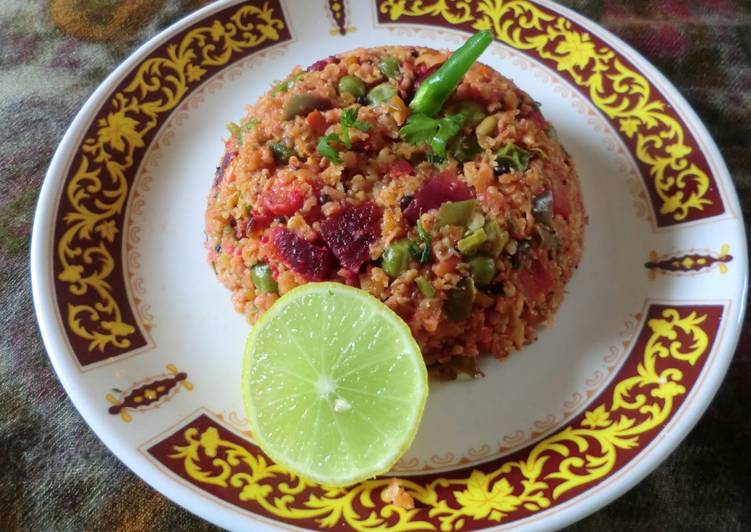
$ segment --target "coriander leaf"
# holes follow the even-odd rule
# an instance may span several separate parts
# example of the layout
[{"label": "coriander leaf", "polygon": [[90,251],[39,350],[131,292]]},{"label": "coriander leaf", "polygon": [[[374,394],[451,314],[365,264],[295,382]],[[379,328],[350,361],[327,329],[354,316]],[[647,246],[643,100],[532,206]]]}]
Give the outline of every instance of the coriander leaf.
[{"label": "coriander leaf", "polygon": [[432,150],[441,157],[445,157],[446,153],[446,143],[459,133],[464,117],[461,113],[449,117],[445,117],[437,120],[438,128],[430,143]]},{"label": "coriander leaf", "polygon": [[426,159],[427,162],[435,166],[439,166],[445,162],[445,159],[431,152],[425,155]]},{"label": "coriander leaf", "polygon": [[362,131],[366,131],[370,129],[370,124],[366,122],[357,120],[359,109],[358,105],[344,110],[343,110],[340,117],[341,131],[342,129],[341,139],[343,143],[348,149],[351,148],[351,143],[349,129],[354,128]]},{"label": "coriander leaf", "polygon": [[420,221],[418,220],[417,224],[418,236],[420,240],[421,244],[410,243],[408,249],[411,254],[423,264],[428,263],[431,257],[432,243],[432,238],[425,230]]},{"label": "coriander leaf", "polygon": [[406,124],[399,131],[401,137],[407,142],[414,145],[428,144],[435,134],[437,130],[436,120],[433,119],[423,114],[413,114],[408,119]]},{"label": "coriander leaf", "polygon": [[272,95],[276,95],[281,92],[287,92],[290,88],[294,87],[295,82],[303,76],[304,72],[298,72],[286,80],[276,85],[272,91]]},{"label": "coriander leaf", "polygon": [[318,153],[330,160],[332,162],[338,164],[342,162],[336,149],[331,146],[330,142],[341,142],[338,134],[332,133],[331,134],[325,135],[321,137],[317,145],[317,149]]},{"label": "coriander leaf", "polygon": [[441,157],[445,157],[447,142],[459,133],[462,123],[464,119],[464,115],[460,113],[447,117],[435,119],[419,113],[410,116],[405,125],[400,130],[400,134],[405,141],[418,146],[427,144],[430,145],[433,152]]}]

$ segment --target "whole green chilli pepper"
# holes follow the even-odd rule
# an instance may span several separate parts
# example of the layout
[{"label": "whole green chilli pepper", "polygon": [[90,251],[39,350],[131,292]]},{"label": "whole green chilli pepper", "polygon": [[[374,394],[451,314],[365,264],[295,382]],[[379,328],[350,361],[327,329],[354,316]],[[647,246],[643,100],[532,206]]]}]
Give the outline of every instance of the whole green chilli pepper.
[{"label": "whole green chilli pepper", "polygon": [[409,106],[413,113],[421,113],[431,117],[438,113],[447,99],[456,88],[461,80],[468,71],[493,40],[493,33],[489,30],[482,30],[471,37],[458,49],[448,59],[442,66],[422,82]]}]

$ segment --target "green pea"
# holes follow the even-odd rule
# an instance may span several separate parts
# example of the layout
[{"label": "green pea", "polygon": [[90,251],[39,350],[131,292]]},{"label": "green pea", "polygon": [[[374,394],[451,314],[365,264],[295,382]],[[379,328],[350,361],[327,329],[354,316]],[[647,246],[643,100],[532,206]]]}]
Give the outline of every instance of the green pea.
[{"label": "green pea", "polygon": [[439,209],[436,222],[439,228],[446,225],[467,226],[471,220],[475,212],[477,200],[465,200],[456,202],[447,202],[442,204]]},{"label": "green pea", "polygon": [[383,75],[390,79],[395,78],[399,74],[400,70],[400,62],[396,58],[389,56],[382,58],[379,64],[379,69]]},{"label": "green pea", "polygon": [[277,293],[278,289],[278,285],[272,276],[272,271],[269,265],[265,263],[258,263],[251,268],[251,277],[254,285],[259,293]]},{"label": "green pea", "polygon": [[424,297],[429,298],[433,297],[435,294],[435,289],[431,283],[423,277],[417,277],[415,280],[416,285]]},{"label": "green pea", "polygon": [[446,301],[444,305],[444,309],[449,320],[454,321],[465,320],[471,316],[473,299],[475,294],[474,282],[471,278],[467,277],[460,280],[455,289],[448,292]]},{"label": "green pea", "polygon": [[495,277],[496,271],[495,262],[493,258],[481,255],[479,255],[472,258],[469,263],[470,267],[470,272],[477,286],[485,286],[491,283]]},{"label": "green pea", "polygon": [[397,94],[396,88],[388,82],[384,82],[372,88],[368,93],[366,97],[369,104],[373,106],[383,103],[389,100]]},{"label": "green pea", "polygon": [[409,240],[403,239],[392,244],[385,249],[382,256],[381,265],[382,269],[392,278],[398,277],[401,273],[407,269],[409,260]]},{"label": "green pea", "polygon": [[445,113],[448,117],[457,114],[461,114],[465,117],[462,123],[462,127],[466,127],[473,128],[479,124],[487,115],[487,114],[483,105],[477,102],[471,101],[461,101],[451,104],[446,108]]},{"label": "green pea", "polygon": [[346,75],[340,79],[338,86],[338,91],[340,95],[350,94],[355,98],[360,98],[366,94],[366,87],[364,81],[353,75]]},{"label": "green pea", "polygon": [[294,151],[282,142],[278,142],[271,145],[271,149],[273,153],[276,163],[286,163],[294,153]]},{"label": "green pea", "polygon": [[488,239],[484,229],[481,228],[473,232],[468,236],[462,239],[457,243],[457,247],[462,254],[466,256],[474,254],[481,245]]},{"label": "green pea", "polygon": [[529,158],[529,152],[519,147],[512,143],[506,143],[496,152],[496,162],[500,165],[504,165],[512,169],[519,171],[523,171],[528,168]]}]

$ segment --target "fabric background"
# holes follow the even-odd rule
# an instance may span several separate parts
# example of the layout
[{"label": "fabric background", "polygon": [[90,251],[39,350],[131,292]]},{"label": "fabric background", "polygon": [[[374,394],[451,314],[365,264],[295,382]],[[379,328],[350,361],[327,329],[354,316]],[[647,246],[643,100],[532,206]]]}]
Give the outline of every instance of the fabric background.
[{"label": "fabric background", "polygon": [[[0,11],[0,303],[0,530],[211,530],[215,528],[167,500],[134,475],[105,448],[76,412],[51,368],[36,325],[29,278],[29,243],[36,198],[50,159],[70,121],[98,84],[135,48],[163,28],[206,2],[187,0],[1,0]],[[660,1],[570,0],[562,2],[618,34],[656,65],[678,88],[702,118],[721,149],[735,182],[747,220],[751,210],[751,4],[750,0]],[[666,462],[630,492],[602,510],[570,528],[574,531],[627,530],[751,530],[751,328],[747,317],[740,345],[721,390],[698,425]]]}]

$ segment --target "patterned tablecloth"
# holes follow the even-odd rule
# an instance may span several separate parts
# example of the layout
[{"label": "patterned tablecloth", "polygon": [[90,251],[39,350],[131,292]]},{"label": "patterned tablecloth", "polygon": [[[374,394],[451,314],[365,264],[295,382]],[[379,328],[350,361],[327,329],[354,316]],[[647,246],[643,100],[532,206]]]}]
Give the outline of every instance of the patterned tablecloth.
[{"label": "patterned tablecloth", "polygon": [[[0,530],[152,530],[215,529],[161,496],[133,474],[105,448],[75,410],[53,372],[36,327],[29,278],[29,240],[35,204],[47,165],[71,119],[98,84],[138,45],[174,21],[205,3],[199,0],[2,0],[0,7],[0,263],[0,449]],[[658,1],[568,0],[564,3],[602,24],[636,48],[666,74],[691,103],[715,138],[733,175],[746,218],[751,212],[751,4],[748,0]],[[611,505],[574,526],[570,530],[747,530],[751,528],[751,321],[747,318],[739,349],[720,392],[701,421],[675,453],[642,483]]]}]

